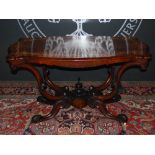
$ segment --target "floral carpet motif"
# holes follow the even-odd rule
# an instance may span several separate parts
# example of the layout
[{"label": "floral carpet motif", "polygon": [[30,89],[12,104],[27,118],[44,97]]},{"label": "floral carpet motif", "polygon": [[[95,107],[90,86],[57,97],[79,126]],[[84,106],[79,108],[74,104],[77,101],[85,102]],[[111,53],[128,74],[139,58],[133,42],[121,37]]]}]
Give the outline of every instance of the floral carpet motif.
[{"label": "floral carpet motif", "polygon": [[[0,82],[0,134],[5,135],[23,135],[21,134],[30,135],[87,135],[85,134],[94,135],[113,135],[120,134],[122,128],[121,128],[120,124],[116,121],[105,118],[97,109],[93,109],[86,107],[81,110],[71,107],[67,109],[61,109],[57,115],[53,119],[35,124],[31,124],[31,119],[34,115],[39,114],[45,115],[51,111],[52,107],[50,106],[41,104],[35,100],[39,94],[36,83],[30,82]],[[121,94],[122,99],[118,102],[109,104],[107,106],[108,110],[114,115],[118,114],[123,113],[127,115],[129,119],[127,124],[126,135],[146,135],[155,134],[155,82],[123,82],[123,86],[124,90]],[[89,81],[86,85],[90,85]]]}]

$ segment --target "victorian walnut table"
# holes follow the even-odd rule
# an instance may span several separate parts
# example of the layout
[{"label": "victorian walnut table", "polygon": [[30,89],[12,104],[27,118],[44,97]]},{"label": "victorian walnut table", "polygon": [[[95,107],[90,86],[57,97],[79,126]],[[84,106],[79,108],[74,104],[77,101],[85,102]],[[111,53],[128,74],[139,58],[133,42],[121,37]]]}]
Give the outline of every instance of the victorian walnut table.
[{"label": "victorian walnut table", "polygon": [[[15,43],[9,47],[8,52],[7,61],[13,71],[20,69],[24,69],[30,71],[36,78],[41,96],[38,97],[38,102],[48,104],[54,106],[49,114],[44,116],[40,115],[36,115],[32,117],[31,123],[35,123],[53,118],[57,114],[61,108],[67,108],[72,105],[77,108],[83,108],[88,105],[92,108],[98,108],[101,113],[107,118],[113,119],[119,121],[122,126],[122,133],[125,132],[124,129],[128,119],[125,114],[119,114],[118,116],[114,116],[107,110],[106,105],[109,103],[115,102],[121,99],[119,94],[120,86],[120,81],[123,74],[128,68],[133,67],[139,67],[144,71],[147,67],[151,58],[148,45],[142,42],[135,38],[114,37],[106,36],[51,36],[53,37],[39,38],[24,38],[19,40]],[[97,86],[90,86],[89,88],[85,89],[79,79],[74,88],[73,90],[68,86],[61,87],[53,83],[50,77],[48,68],[54,68],[55,67],[69,69],[92,69],[96,67],[102,67],[106,68],[108,73],[107,78],[101,85]],[[109,90],[105,95],[105,92],[107,89]],[[38,69],[40,66],[42,70]],[[119,68],[115,68],[119,65]]]}]

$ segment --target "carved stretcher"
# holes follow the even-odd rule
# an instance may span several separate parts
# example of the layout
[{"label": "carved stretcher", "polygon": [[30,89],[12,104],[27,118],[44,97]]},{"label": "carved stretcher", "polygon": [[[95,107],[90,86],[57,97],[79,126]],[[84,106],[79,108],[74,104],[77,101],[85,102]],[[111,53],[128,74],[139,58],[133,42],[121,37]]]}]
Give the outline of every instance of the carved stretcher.
[{"label": "carved stretcher", "polygon": [[[120,81],[123,74],[128,68],[135,67],[139,67],[144,71],[147,67],[151,58],[148,45],[142,42],[135,38],[112,37],[108,36],[88,36],[90,37],[83,36],[79,37],[63,36],[51,36],[53,37],[41,38],[24,38],[19,40],[15,43],[9,47],[8,52],[7,61],[13,71],[20,69],[24,69],[30,71],[36,78],[41,96],[38,97],[38,101],[42,103],[49,104],[53,106],[52,110],[47,116],[35,115],[30,122],[35,123],[53,118],[57,114],[61,108],[67,108],[72,105],[77,108],[83,108],[88,105],[93,108],[98,108],[105,117],[119,121],[123,128],[122,132],[125,132],[125,125],[128,119],[125,114],[119,114],[118,116],[114,116],[107,111],[106,104],[114,102],[119,101],[121,98],[119,94],[120,86]],[[68,69],[84,69],[98,67],[102,67],[107,68],[108,72],[107,78],[101,85],[97,86],[91,86],[87,89],[83,87],[82,83],[79,81],[75,84],[75,88],[71,90],[69,86],[61,87],[53,83],[50,78],[48,69],[53,67],[58,67]],[[42,67],[42,75],[36,67]],[[110,90],[107,94],[102,92],[107,89]],[[119,68],[115,69],[115,65],[119,65]]]}]

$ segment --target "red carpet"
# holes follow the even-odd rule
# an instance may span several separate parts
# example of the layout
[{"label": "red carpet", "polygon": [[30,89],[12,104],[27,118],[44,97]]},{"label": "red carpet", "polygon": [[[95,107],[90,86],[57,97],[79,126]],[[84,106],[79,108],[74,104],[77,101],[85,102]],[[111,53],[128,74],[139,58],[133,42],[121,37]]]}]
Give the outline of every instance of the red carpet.
[{"label": "red carpet", "polygon": [[[98,110],[87,107],[82,110],[79,110],[72,107],[68,109],[62,110],[58,113],[56,117],[48,121],[36,124],[30,124],[31,117],[37,114],[46,114],[50,111],[52,107],[40,104],[36,102],[36,97],[39,94],[35,83],[31,82],[0,82],[0,134],[5,135],[12,134],[18,135],[25,134],[35,134],[40,135],[44,134],[53,135],[51,134],[58,135],[70,134],[81,135],[90,134],[95,135],[114,134],[119,134],[121,130],[121,126],[116,121],[105,119],[102,115]],[[126,114],[129,119],[127,125],[127,131],[126,131],[128,135],[134,135],[155,134],[155,82],[123,82],[123,86],[125,91],[122,95],[121,93],[122,98],[120,102],[109,104],[108,107],[109,111],[115,115],[122,112]],[[87,85],[91,84],[88,81]],[[29,128],[29,130],[25,129]]]}]

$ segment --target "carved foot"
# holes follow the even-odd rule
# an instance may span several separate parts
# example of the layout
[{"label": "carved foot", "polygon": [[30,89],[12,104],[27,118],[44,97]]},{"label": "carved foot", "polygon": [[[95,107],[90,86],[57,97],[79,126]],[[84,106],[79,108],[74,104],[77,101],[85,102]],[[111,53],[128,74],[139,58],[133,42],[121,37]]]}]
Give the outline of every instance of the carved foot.
[{"label": "carved foot", "polygon": [[61,103],[58,103],[54,105],[50,113],[44,116],[40,115],[36,115],[32,117],[31,122],[32,123],[37,123],[48,120],[52,118],[56,115],[57,115],[57,114],[60,110],[62,107]]},{"label": "carved foot", "polygon": [[121,123],[122,127],[122,129],[121,134],[124,135],[126,134],[126,126],[128,119],[128,117],[124,114],[120,114],[117,116],[117,120]]},{"label": "carved foot", "polygon": [[40,115],[36,115],[32,117],[31,122],[32,123],[38,123],[44,120],[44,117]]},{"label": "carved foot", "polygon": [[117,120],[121,123],[127,123],[128,119],[128,117],[124,114],[120,114],[117,116]]},{"label": "carved foot", "polygon": [[126,135],[126,123],[124,123],[123,122],[122,127],[121,135]]},{"label": "carved foot", "polygon": [[26,134],[31,132],[32,131],[28,128],[27,127],[23,133],[23,135],[27,135]]}]

